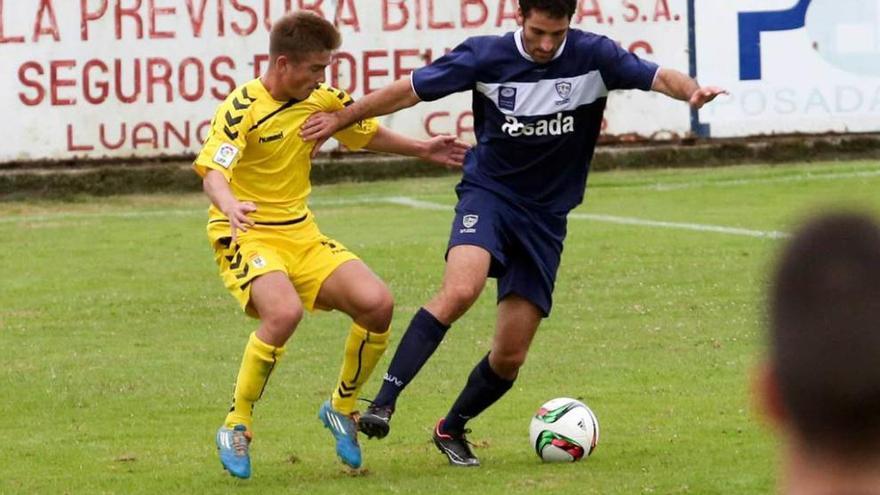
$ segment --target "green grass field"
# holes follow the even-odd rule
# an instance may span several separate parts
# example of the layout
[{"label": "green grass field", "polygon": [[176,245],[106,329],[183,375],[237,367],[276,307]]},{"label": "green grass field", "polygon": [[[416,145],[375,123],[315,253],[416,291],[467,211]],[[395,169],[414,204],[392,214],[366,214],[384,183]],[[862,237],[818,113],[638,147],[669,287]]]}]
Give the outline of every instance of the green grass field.
[{"label": "green grass field", "polygon": [[[366,470],[354,477],[336,460],[330,436],[316,418],[317,408],[330,392],[338,371],[347,321],[335,312],[308,316],[297,331],[256,412],[253,479],[241,482],[224,475],[216,458],[213,435],[226,413],[243,345],[256,324],[241,314],[218,278],[204,230],[206,200],[202,195],[83,198],[70,202],[0,203],[0,380],[3,447],[0,451],[0,493],[423,493],[756,494],[774,491],[775,440],[750,407],[748,374],[762,352],[763,298],[768,271],[781,242],[772,232],[790,232],[805,214],[844,204],[880,213],[880,163],[847,162],[806,165],[594,174],[585,204],[572,216],[552,315],[542,326],[520,378],[507,396],[470,425],[483,468],[453,470],[430,443],[430,427],[445,413],[475,362],[488,350],[494,322],[494,282],[471,311],[455,325],[435,355],[402,396],[389,438],[362,442]],[[410,317],[439,284],[454,199],[454,177],[316,187],[312,204],[323,232],[344,242],[388,282],[397,301],[392,352]],[[593,456],[581,464],[542,465],[528,444],[528,422],[537,405],[558,395],[583,398],[601,421],[601,443]],[[364,393],[371,397],[391,356],[389,351]],[[744,230],[721,233],[716,226]]]}]

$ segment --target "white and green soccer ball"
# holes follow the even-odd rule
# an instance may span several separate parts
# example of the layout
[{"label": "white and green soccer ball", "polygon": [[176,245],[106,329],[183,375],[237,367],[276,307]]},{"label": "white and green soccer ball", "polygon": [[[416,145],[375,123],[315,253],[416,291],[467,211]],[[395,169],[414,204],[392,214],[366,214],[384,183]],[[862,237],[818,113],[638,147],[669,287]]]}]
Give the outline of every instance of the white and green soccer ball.
[{"label": "white and green soccer ball", "polygon": [[574,462],[586,458],[593,452],[597,445],[599,437],[599,426],[597,418],[590,408],[578,400],[563,397],[550,400],[541,406],[533,417],[530,424],[530,442],[538,456],[545,462]]}]

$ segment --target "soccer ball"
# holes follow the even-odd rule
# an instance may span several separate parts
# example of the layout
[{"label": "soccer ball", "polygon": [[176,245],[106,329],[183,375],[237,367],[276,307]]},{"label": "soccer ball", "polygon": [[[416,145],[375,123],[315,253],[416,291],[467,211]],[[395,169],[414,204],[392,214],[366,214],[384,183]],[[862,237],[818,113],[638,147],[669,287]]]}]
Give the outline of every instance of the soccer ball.
[{"label": "soccer ball", "polygon": [[577,400],[563,397],[550,400],[541,406],[533,417],[530,424],[530,443],[539,457],[546,462],[574,462],[588,457],[593,451],[597,445],[599,437],[599,425],[595,414],[583,403]]}]

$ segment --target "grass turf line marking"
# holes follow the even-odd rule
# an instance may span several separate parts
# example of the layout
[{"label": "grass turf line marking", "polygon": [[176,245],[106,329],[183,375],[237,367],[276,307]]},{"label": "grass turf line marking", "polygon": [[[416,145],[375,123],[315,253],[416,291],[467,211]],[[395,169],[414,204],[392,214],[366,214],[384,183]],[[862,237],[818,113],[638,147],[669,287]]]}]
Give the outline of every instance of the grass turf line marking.
[{"label": "grass turf line marking", "polygon": [[[631,225],[717,233],[761,238],[780,239],[789,237],[788,233],[777,231],[764,231],[732,227],[701,224],[659,221],[649,220],[631,217],[622,217],[599,214],[569,213],[569,218],[625,225]],[[385,199],[386,202],[420,209],[441,210],[449,211],[453,207],[445,205],[418,200],[406,197],[392,197]]]},{"label": "grass turf line marking", "polygon": [[704,187],[731,187],[747,185],[780,183],[795,182],[837,180],[859,178],[869,178],[880,177],[880,169],[871,171],[836,172],[824,173],[817,173],[809,172],[802,174],[781,177],[730,179],[684,182],[659,182],[651,184],[600,184],[590,186],[599,189],[636,189],[662,192]]},{"label": "grass turf line marking", "polygon": [[[747,179],[724,179],[715,181],[675,182],[644,184],[598,184],[590,186],[599,189],[636,189],[660,191],[671,191],[690,188],[720,186],[735,186],[757,184],[795,182],[814,180],[831,180],[880,177],[880,170],[817,173],[809,172],[797,175],[778,177]],[[180,209],[137,212],[99,212],[59,213],[0,217],[0,224],[6,223],[52,221],[72,219],[81,220],[92,218],[140,218],[153,216],[172,215],[186,216],[200,214],[204,214],[205,209]],[[391,197],[363,196],[354,198],[323,200],[319,198],[309,201],[310,206],[335,206],[388,203],[423,209],[440,210],[450,210],[450,207],[406,197]],[[724,233],[733,233],[726,230],[731,229],[742,235],[777,238],[786,237],[785,233],[773,231],[767,232],[733,228],[706,226],[723,230],[711,230]],[[592,220],[626,224],[638,224],[621,217],[604,216]],[[669,224],[670,229],[674,225],[695,231],[697,224]],[[653,226],[662,227],[664,222],[654,222]],[[578,218],[580,214],[572,213],[570,217]],[[633,219],[640,222],[652,222],[647,220]]]},{"label": "grass turf line marking", "polygon": [[[140,218],[166,216],[203,216],[207,221],[207,207],[199,207],[191,209],[179,209],[136,211],[103,211],[81,212],[66,212],[28,215],[14,215],[0,218],[0,223],[35,222],[41,222],[67,220],[84,220],[106,218]],[[315,200],[309,202],[311,206],[334,206],[357,205],[384,203],[389,202],[387,197],[366,196],[358,198],[325,200]]]},{"label": "grass turf line marking", "polygon": [[631,225],[707,232],[726,234],[760,238],[779,239],[788,238],[790,234],[779,231],[764,231],[732,227],[690,223],[672,222],[648,220],[630,217],[620,217],[608,215],[598,214],[570,213],[569,218],[595,221],[626,225]]},{"label": "grass turf line marking", "polygon": [[[571,213],[568,218],[618,224],[719,233],[723,234],[775,239],[787,238],[789,234],[778,231],[763,231],[732,227],[701,224],[659,221],[599,214]],[[151,211],[62,213],[5,217],[0,217],[0,223],[95,219],[100,218],[137,218],[167,216],[188,216],[205,215],[204,208],[192,209],[159,210]],[[335,206],[384,203],[425,210],[442,211],[452,211],[454,206],[430,202],[402,196],[393,197],[371,197],[317,201],[311,203],[316,206]]]},{"label": "grass turf line marking", "polygon": [[102,211],[73,213],[67,212],[46,214],[26,215],[19,215],[4,217],[0,217],[0,223],[38,222],[66,220],[83,220],[103,218],[138,218],[164,216],[189,216],[197,213],[203,215],[207,218],[204,207],[196,210],[183,209],[119,212],[100,212]]}]

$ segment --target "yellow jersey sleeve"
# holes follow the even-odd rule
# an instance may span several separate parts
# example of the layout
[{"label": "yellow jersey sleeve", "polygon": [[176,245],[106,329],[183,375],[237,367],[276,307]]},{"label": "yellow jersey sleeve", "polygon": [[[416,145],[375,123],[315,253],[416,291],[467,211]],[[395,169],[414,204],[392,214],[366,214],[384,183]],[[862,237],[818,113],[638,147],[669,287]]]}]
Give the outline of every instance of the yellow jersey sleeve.
[{"label": "yellow jersey sleeve", "polygon": [[244,85],[232,92],[219,107],[213,119],[211,127],[202,149],[194,161],[193,167],[202,178],[211,170],[216,170],[222,173],[229,182],[233,170],[241,158],[247,144],[247,136],[253,124],[253,114],[250,109],[254,99],[250,97]]},{"label": "yellow jersey sleeve", "polygon": [[[378,131],[379,127],[378,119],[372,118],[368,118],[357,122],[348,127],[342,129],[333,135],[334,138],[350,149],[355,150],[361,149],[370,142]],[[323,84],[317,90],[321,96],[321,103],[325,111],[330,112],[334,112],[342,109],[354,103],[353,98],[345,91]]]}]

